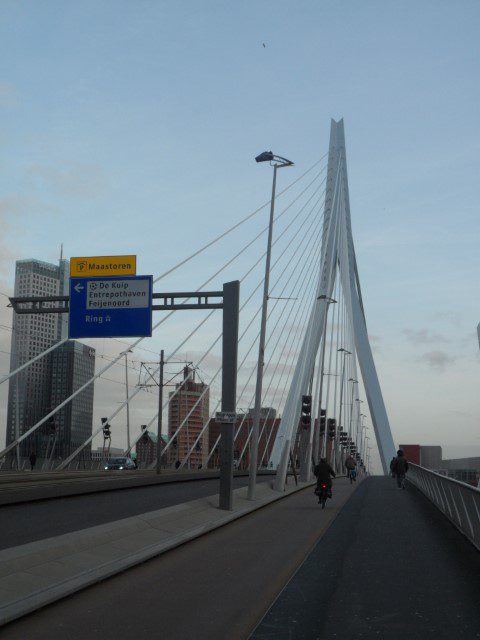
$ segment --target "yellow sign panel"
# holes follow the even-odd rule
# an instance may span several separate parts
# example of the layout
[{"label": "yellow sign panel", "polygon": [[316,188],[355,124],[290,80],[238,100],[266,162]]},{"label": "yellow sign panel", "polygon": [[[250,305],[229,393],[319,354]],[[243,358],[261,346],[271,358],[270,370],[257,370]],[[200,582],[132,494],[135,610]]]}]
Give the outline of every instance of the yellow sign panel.
[{"label": "yellow sign panel", "polygon": [[97,276],[102,277],[109,276],[136,275],[136,255],[126,255],[124,256],[106,256],[84,257],[72,257],[70,260],[70,277],[93,277]]}]

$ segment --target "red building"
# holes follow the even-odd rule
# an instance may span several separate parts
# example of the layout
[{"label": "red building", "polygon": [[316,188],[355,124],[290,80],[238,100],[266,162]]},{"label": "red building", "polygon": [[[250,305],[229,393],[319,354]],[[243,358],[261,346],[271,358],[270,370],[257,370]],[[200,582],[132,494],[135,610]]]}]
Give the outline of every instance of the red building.
[{"label": "red building", "polygon": [[[235,434],[239,430],[237,437],[234,442],[234,463],[236,468],[243,469],[248,468],[249,464],[250,443],[247,444],[248,435],[253,425],[253,418],[251,412],[245,416],[240,415],[237,419],[236,424],[231,427],[235,429]],[[267,466],[273,447],[280,422],[280,418],[268,419],[265,420],[261,418],[260,422],[259,445],[258,462],[259,466]],[[212,418],[209,423],[209,440],[210,452],[220,435],[221,425]],[[209,461],[208,467],[214,468],[219,466],[219,447],[218,444],[215,450]]]},{"label": "red building", "polygon": [[400,445],[399,448],[402,449],[407,460],[415,464],[420,465],[421,454],[420,453],[421,447],[417,444],[408,444],[406,445]]},{"label": "red building", "polygon": [[193,446],[193,450],[185,466],[189,468],[198,468],[205,465],[208,453],[209,429],[205,429],[204,433],[200,436],[201,431],[208,421],[209,415],[209,389],[207,384],[195,382],[195,372],[188,367],[184,368],[184,380],[175,386],[175,390],[170,393],[168,428],[169,440],[174,434],[181,427],[169,450],[169,463],[173,466],[183,461]]}]

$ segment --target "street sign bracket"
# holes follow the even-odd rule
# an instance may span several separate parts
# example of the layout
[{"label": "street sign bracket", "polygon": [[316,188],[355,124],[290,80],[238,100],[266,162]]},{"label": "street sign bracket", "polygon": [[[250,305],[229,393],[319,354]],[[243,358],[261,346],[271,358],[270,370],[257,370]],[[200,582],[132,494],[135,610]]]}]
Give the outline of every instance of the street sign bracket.
[{"label": "street sign bracket", "polygon": [[[164,301],[160,304],[153,304],[151,309],[155,311],[164,310],[176,310],[223,309],[223,291],[207,291],[205,292],[197,291],[195,292],[182,292],[152,293],[152,299],[158,299]],[[17,314],[69,313],[69,295],[62,296],[32,297],[9,297],[10,305]],[[209,298],[222,298],[222,302],[210,302]],[[45,307],[44,304],[61,303],[56,306]],[[186,302],[187,299],[196,298],[197,302]],[[24,307],[29,304],[33,305],[30,307]],[[180,299],[186,301],[181,303]]]}]

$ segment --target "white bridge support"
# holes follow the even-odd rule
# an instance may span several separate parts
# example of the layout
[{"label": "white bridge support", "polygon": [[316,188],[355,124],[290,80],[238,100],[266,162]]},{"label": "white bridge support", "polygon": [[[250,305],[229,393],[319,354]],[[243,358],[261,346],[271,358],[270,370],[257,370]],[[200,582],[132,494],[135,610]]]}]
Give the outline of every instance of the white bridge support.
[{"label": "white bridge support", "polygon": [[323,331],[328,304],[327,299],[332,296],[336,275],[338,270],[354,335],[355,346],[384,473],[388,473],[390,459],[395,455],[395,448],[368,338],[355,255],[351,225],[345,143],[343,120],[336,122],[332,119],[331,126],[321,260],[318,285],[309,320],[285,405],[281,422],[272,451],[269,466],[278,469],[274,487],[281,492],[284,488],[289,458],[289,451],[295,442],[300,413],[301,396],[308,393],[317,353],[323,339]]}]

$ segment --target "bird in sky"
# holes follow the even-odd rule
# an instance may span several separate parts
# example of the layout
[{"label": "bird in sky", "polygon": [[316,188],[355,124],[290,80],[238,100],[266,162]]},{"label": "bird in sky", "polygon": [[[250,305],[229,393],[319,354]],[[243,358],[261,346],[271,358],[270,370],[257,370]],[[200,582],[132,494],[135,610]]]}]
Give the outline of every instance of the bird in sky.
[{"label": "bird in sky", "polygon": [[262,43],[264,49],[265,47],[266,49],[266,47],[265,43]]}]

